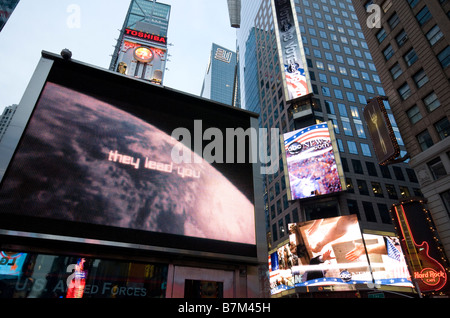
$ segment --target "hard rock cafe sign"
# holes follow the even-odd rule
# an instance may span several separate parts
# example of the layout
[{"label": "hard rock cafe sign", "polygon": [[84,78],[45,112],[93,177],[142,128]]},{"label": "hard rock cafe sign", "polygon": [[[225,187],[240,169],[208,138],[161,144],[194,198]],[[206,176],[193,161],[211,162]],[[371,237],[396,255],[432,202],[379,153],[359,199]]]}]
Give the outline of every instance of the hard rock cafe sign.
[{"label": "hard rock cafe sign", "polygon": [[439,250],[439,247],[436,239],[432,232],[433,225],[429,223],[430,217],[420,201],[410,200],[412,201],[393,206],[392,214],[393,218],[396,225],[398,234],[401,240],[402,247],[408,260],[410,272],[422,293],[441,291],[447,289],[448,273],[444,266],[446,262],[445,258]]}]

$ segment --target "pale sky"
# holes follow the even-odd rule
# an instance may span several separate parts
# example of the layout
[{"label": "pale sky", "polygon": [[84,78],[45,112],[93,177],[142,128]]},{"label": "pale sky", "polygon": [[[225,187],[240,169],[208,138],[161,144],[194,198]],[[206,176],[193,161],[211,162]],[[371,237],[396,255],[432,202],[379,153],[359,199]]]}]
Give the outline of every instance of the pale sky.
[{"label": "pale sky", "polygon": [[[42,50],[59,54],[65,47],[73,52],[72,58],[79,61],[108,69],[117,39],[131,0],[21,0],[0,34],[0,116],[4,107],[19,103],[40,58]],[[171,5],[171,13],[167,42],[175,45],[169,47],[170,61],[166,66],[169,70],[165,73],[164,86],[199,96],[213,42],[234,51],[236,47],[236,30],[230,27],[227,0],[157,0],[159,2]],[[79,12],[79,26],[72,19],[74,12]]]}]

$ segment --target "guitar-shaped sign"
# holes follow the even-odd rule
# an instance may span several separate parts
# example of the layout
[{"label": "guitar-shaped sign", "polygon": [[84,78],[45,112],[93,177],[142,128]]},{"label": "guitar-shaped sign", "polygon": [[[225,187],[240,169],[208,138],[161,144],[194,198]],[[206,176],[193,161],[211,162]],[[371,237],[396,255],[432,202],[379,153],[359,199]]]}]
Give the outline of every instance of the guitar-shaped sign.
[{"label": "guitar-shaped sign", "polygon": [[403,237],[402,244],[407,255],[407,259],[409,260],[410,270],[413,277],[418,284],[421,292],[431,292],[438,291],[446,285],[447,279],[447,274],[443,266],[436,260],[429,255],[429,244],[425,241],[418,245],[414,239],[409,223],[404,210],[403,205],[395,206],[396,217],[397,216],[400,227],[401,233]]}]

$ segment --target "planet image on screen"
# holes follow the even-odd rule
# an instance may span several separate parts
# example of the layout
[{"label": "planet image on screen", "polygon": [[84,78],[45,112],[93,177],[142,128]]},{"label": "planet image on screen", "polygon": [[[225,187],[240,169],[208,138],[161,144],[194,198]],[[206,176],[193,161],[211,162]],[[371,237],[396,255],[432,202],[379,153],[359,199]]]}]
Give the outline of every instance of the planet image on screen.
[{"label": "planet image on screen", "polygon": [[204,160],[200,163],[173,163],[171,153],[178,141],[149,123],[108,103],[53,83],[47,83],[10,167],[0,195],[0,210],[12,210],[16,213],[41,217],[172,234],[249,244],[255,244],[254,205],[246,196],[218,170]]}]

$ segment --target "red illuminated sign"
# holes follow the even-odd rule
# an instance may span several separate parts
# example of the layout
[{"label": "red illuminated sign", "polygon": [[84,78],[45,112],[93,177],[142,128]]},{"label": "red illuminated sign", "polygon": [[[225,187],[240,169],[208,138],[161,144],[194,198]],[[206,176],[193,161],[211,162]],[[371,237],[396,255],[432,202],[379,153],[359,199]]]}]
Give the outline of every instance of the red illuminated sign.
[{"label": "red illuminated sign", "polygon": [[147,33],[145,32],[129,29],[125,29],[125,35],[140,39],[154,42],[166,45],[167,43],[167,38],[165,37]]},{"label": "red illuminated sign", "polygon": [[405,202],[399,205],[395,205],[393,209],[393,216],[398,229],[398,233],[400,237],[410,265],[410,270],[422,293],[437,291],[442,290],[447,284],[448,277],[447,272],[443,266],[438,260],[438,249],[430,232],[431,224],[426,225],[426,210],[422,208],[422,203],[417,201],[411,200],[411,202]]}]

